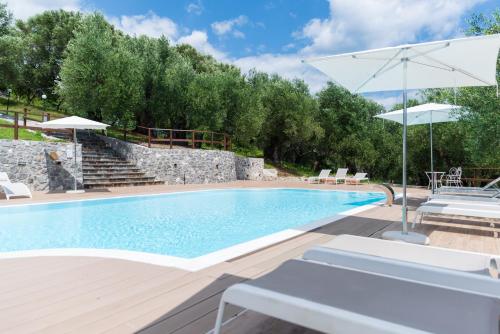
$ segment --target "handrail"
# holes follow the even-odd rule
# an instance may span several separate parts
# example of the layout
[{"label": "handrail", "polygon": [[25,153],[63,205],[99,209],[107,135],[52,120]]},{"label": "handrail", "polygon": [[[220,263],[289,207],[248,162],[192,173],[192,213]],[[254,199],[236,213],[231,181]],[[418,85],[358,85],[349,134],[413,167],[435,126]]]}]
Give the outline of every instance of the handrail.
[{"label": "handrail", "polygon": [[[45,132],[67,132],[72,134],[73,130],[69,129],[51,129],[34,126],[28,126],[26,121],[30,119],[26,116],[29,114],[25,111],[22,113],[18,112],[14,112],[14,118],[12,124],[0,124],[0,128],[14,128],[13,135],[13,139],[18,141],[19,137],[19,129],[24,129]],[[43,120],[47,121],[51,119],[50,117],[50,113],[45,113],[41,115]],[[20,124],[21,118],[20,120],[19,114],[22,114],[22,124]]]},{"label": "handrail", "polygon": [[[137,129],[140,129],[147,133],[139,133],[147,138],[147,145],[150,149],[153,144],[161,144],[168,145],[171,150],[176,143],[182,144],[186,147],[196,148],[198,144],[205,144],[209,145],[213,148],[217,145],[222,146],[224,150],[231,150],[232,146],[232,142],[230,136],[225,133],[206,130],[189,130],[181,129],[159,128],[153,128],[141,126],[137,126]],[[119,130],[123,132],[124,141],[127,137],[127,130]],[[205,139],[206,134],[210,139]],[[179,137],[175,135],[179,133]],[[158,134],[164,134],[163,136]]]}]

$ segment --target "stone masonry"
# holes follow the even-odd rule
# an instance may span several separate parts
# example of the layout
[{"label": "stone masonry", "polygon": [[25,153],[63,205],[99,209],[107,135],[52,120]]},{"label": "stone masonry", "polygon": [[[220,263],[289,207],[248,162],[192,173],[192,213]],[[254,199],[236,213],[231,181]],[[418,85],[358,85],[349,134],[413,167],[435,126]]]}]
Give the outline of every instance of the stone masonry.
[{"label": "stone masonry", "polygon": [[123,157],[132,162],[149,176],[155,176],[157,180],[164,181],[169,184],[193,184],[218,183],[234,181],[238,179],[245,180],[262,180],[263,159],[237,157],[233,152],[214,150],[188,149],[171,149],[149,148],[108,137],[100,136],[113,150]]},{"label": "stone masonry", "polygon": [[[74,143],[44,142],[17,140],[0,140],[0,171],[7,173],[12,182],[21,182],[27,185],[31,190],[65,190],[73,188],[74,178]],[[81,145],[77,144],[77,181],[80,188],[83,180],[81,165],[82,157]],[[51,155],[57,157],[57,161],[52,159]]]}]

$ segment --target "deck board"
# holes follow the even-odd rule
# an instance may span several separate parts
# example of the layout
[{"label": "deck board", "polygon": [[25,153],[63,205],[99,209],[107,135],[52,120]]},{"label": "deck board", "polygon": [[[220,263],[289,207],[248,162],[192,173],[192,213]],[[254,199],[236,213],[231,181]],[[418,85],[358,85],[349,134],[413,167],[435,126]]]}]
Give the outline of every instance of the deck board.
[{"label": "deck board", "polygon": [[[144,334],[165,333],[187,334],[192,333],[206,333],[213,326],[220,297],[226,288],[235,283],[258,277],[272,270],[288,259],[300,257],[309,247],[329,241],[337,235],[345,233],[379,238],[385,230],[400,229],[401,207],[396,204],[392,207],[377,207],[326,225],[318,229],[240,257],[196,272],[189,272],[177,269],[121,260],[87,257],[43,257],[0,260],[0,333],[126,333],[139,332]],[[444,247],[500,254],[500,241],[494,238],[487,225],[472,225],[465,221],[456,221],[428,218],[424,224],[417,226],[417,230],[430,236],[432,244]],[[252,312],[247,312],[224,327],[224,333],[247,333],[270,332],[279,334],[302,333],[316,333]],[[411,190],[410,210],[414,209],[425,197],[428,192],[421,190]],[[239,311],[238,307],[230,307],[226,313],[225,319]],[[303,184],[281,183],[280,186],[292,187],[303,186]],[[255,186],[255,183],[246,183],[239,186]],[[272,182],[266,185],[276,187]],[[359,186],[358,190],[369,188]],[[180,187],[172,187],[171,192]],[[39,195],[35,200],[43,200]],[[321,185],[313,187],[327,188]],[[158,192],[155,187],[151,192]],[[411,220],[414,212],[410,211]]]}]

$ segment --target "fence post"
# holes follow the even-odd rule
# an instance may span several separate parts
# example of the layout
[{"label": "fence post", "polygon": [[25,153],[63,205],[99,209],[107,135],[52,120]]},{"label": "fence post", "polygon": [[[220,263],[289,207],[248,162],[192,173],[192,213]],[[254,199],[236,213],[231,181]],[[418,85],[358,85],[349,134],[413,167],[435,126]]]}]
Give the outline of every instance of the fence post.
[{"label": "fence post", "polygon": [[50,113],[46,113],[47,122],[48,121],[50,121],[51,115],[50,117]]},{"label": "fence post", "polygon": [[227,139],[225,133],[224,135],[224,141],[223,142],[224,146],[224,150],[227,150]]},{"label": "fence post", "polygon": [[194,150],[195,146],[195,132],[193,129],[192,134],[192,147]]},{"label": "fence post", "polygon": [[151,146],[151,128],[148,128],[148,148],[152,147]]},{"label": "fence post", "polygon": [[23,123],[24,127],[28,126],[27,125],[27,110],[28,109],[24,108]]},{"label": "fence post", "polygon": [[18,140],[19,120],[19,113],[17,112],[15,112],[14,117],[14,140]]},{"label": "fence post", "polygon": [[172,149],[173,145],[173,130],[171,129],[169,130],[170,142],[170,149]]},{"label": "fence post", "polygon": [[125,127],[124,132],[124,136],[123,134],[124,141],[127,141],[127,130]]}]

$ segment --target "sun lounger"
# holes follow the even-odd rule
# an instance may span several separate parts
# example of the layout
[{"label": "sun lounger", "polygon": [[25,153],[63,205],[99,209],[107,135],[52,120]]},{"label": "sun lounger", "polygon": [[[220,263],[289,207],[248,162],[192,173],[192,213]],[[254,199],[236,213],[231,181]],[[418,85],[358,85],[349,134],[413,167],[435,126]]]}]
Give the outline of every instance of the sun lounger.
[{"label": "sun lounger", "polygon": [[333,177],[327,177],[325,181],[326,182],[333,182],[334,184],[338,184],[340,180],[345,182],[347,176],[348,170],[347,168],[338,168],[335,176]]},{"label": "sun lounger", "polygon": [[[496,219],[500,219],[500,208],[470,204],[462,204],[450,205],[434,203],[433,204],[429,203],[430,204],[422,205],[416,210],[416,214],[412,226],[414,227],[420,216],[419,223],[422,223],[424,215],[433,214],[438,215],[442,215],[461,216],[477,218]],[[494,222],[489,221],[490,225],[493,229],[495,227]]]},{"label": "sun lounger", "polygon": [[403,278],[386,274],[381,274],[345,267],[300,260],[289,260],[270,273],[257,279],[228,287],[221,299],[214,332],[219,334],[222,324],[224,309],[227,304],[234,305],[325,333],[498,333],[500,309],[500,285],[497,280],[486,276],[439,268],[413,265],[411,278]]},{"label": "sun lounger", "polygon": [[369,181],[369,179],[370,178],[366,177],[367,173],[357,173],[352,177],[348,177],[345,179],[345,183],[348,184],[352,184],[357,185],[361,184],[362,181]]},{"label": "sun lounger", "polygon": [[7,174],[3,172],[0,172],[0,187],[6,195],[8,201],[11,197],[26,197],[33,198],[30,190],[25,184],[21,183],[12,183],[9,178]]},{"label": "sun lounger", "polygon": [[500,181],[500,177],[498,177],[483,187],[441,187],[436,190],[440,194],[450,193],[451,194],[459,194],[474,195],[492,197],[500,197],[500,188],[497,186]]},{"label": "sun lounger", "polygon": [[461,201],[465,201],[469,203],[479,202],[496,203],[500,204],[500,198],[482,196],[478,196],[463,194],[449,195],[451,194],[433,194],[429,196],[429,200],[446,200]]},{"label": "sun lounger", "polygon": [[427,201],[421,204],[424,205],[450,205],[454,206],[471,205],[480,207],[484,207],[486,209],[500,209],[500,202],[486,201],[481,201],[476,199],[474,200],[468,200],[467,198],[459,199],[434,198]]},{"label": "sun lounger", "polygon": [[330,169],[324,169],[322,170],[321,170],[319,175],[310,177],[307,179],[308,183],[313,183],[318,182],[316,183],[321,183],[322,179],[325,182],[328,177],[331,171]]},{"label": "sun lounger", "polygon": [[[349,252],[370,257],[389,259],[462,271],[473,273],[495,276],[497,275],[497,263],[500,263],[500,256],[494,256],[486,254],[428,246],[371,238],[349,235],[339,235],[329,242],[312,248],[305,252],[303,259],[310,260],[332,264],[341,265],[338,254],[334,251]],[[359,269],[373,271],[366,267],[356,267]]]}]

